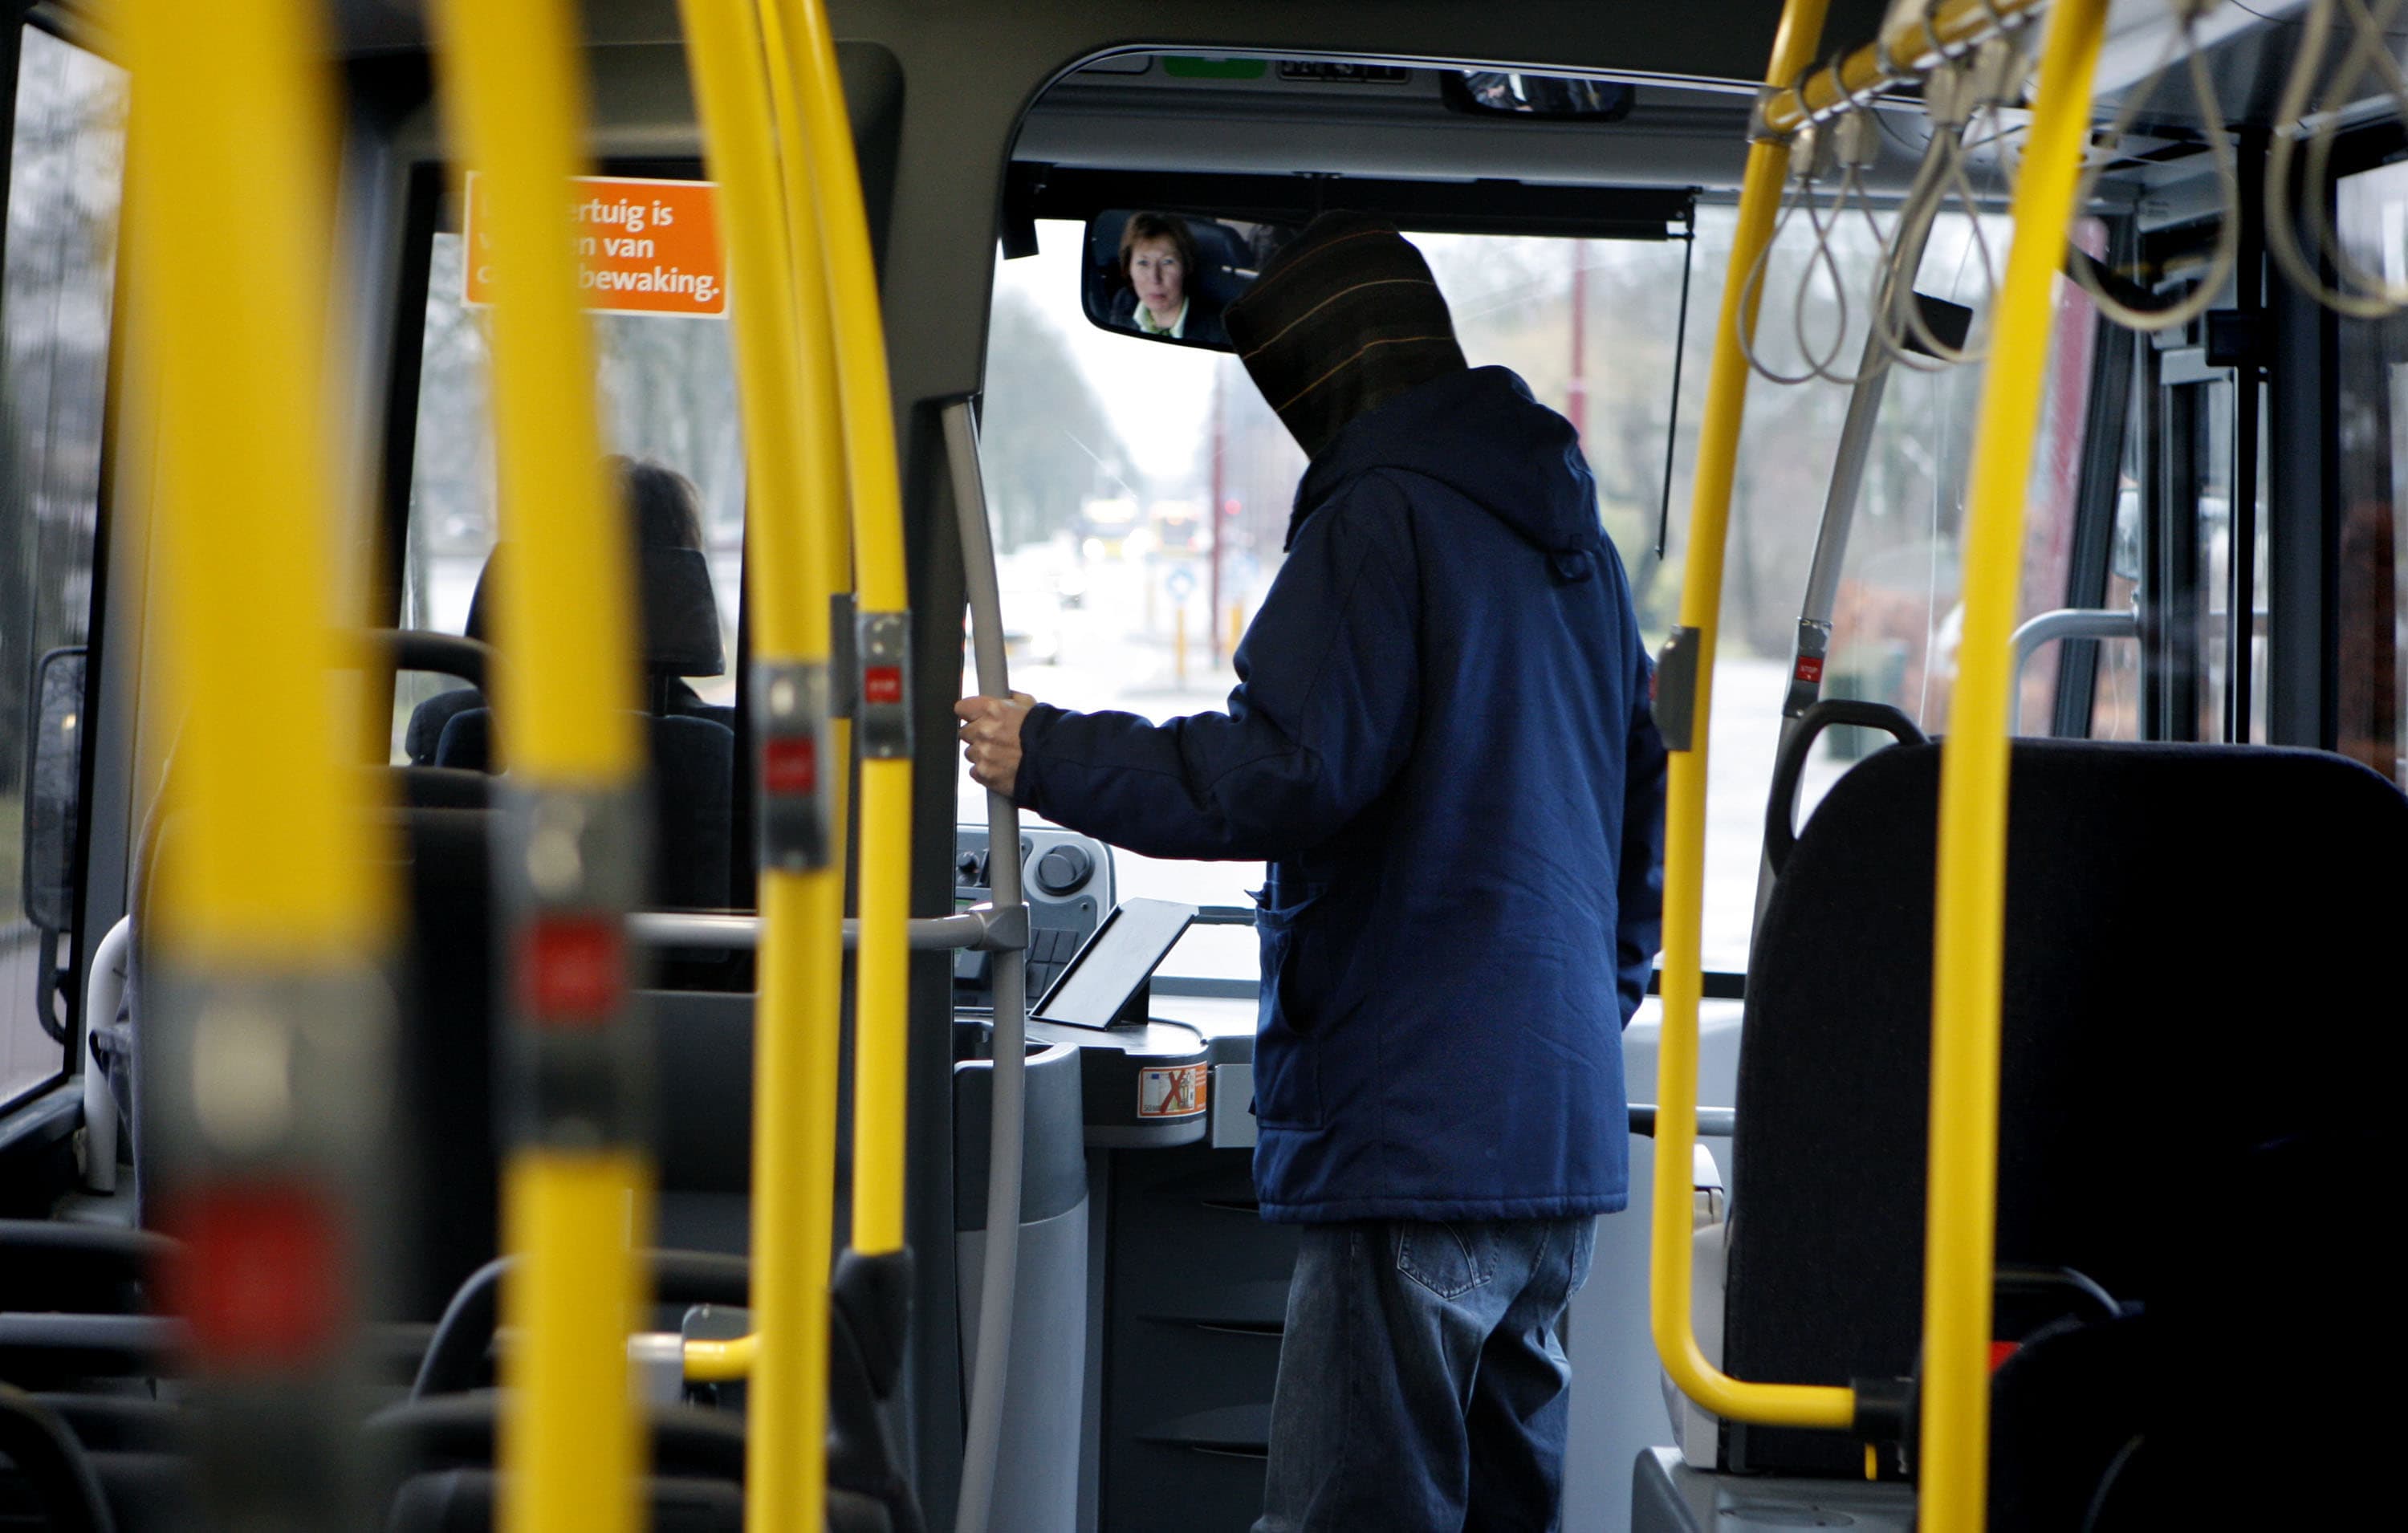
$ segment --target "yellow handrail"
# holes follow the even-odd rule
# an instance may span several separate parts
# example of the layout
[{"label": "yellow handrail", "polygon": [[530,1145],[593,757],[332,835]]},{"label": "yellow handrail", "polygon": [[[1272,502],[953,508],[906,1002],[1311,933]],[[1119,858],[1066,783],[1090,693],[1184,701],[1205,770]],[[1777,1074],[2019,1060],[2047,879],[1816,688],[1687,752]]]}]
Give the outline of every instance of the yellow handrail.
[{"label": "yellow handrail", "polygon": [[[825,453],[814,447],[807,463],[808,489],[826,563],[823,584],[830,594],[851,594],[853,583],[849,475],[844,458],[841,383],[835,353],[832,277],[821,236],[807,125],[799,96],[800,83],[787,25],[775,0],[754,0],[765,47],[781,180],[790,267],[796,298],[799,353],[814,373],[804,392],[804,408],[811,414],[810,441],[834,444]],[[828,833],[830,861],[840,868],[846,862],[852,752],[851,719],[848,712],[831,721]],[[850,685],[849,679],[833,679],[839,687]]]},{"label": "yellow handrail", "polygon": [[[813,336],[801,311],[758,12],[752,0],[682,0],[684,28],[710,164],[722,191],[750,485],[748,589],[756,649],[754,689],[767,764],[781,750],[810,753],[809,781],[779,776],[801,757],[763,771],[762,919],[754,1092],[753,1338],[717,1360],[724,1368],[750,1368],[746,1525],[757,1533],[818,1526],[824,1519],[829,1268],[832,1256],[843,883],[841,862],[829,858],[825,786],[843,767],[829,751],[824,724],[830,645],[828,536],[838,512],[826,486],[843,450],[834,429],[832,351],[823,323]],[[819,815],[816,844],[791,839],[787,809]]]},{"label": "yellow handrail", "polygon": [[[708,1383],[741,1382],[754,1377],[762,1344],[759,1332],[724,1340],[694,1339],[683,1343],[683,1376],[688,1382]],[[753,1469],[748,1464],[748,1482]]]},{"label": "yellow handrail", "polygon": [[1784,87],[1765,100],[1761,115],[1764,129],[1784,136],[1851,100],[1858,100],[1893,84],[1910,82],[1937,65],[1944,55],[1962,55],[2006,24],[2036,13],[2048,0],[1940,0],[1930,12],[1895,26],[1842,59],[1836,73],[1827,64],[1813,67],[1800,78],[1798,71],[1771,77]]},{"label": "yellow handrail", "polygon": [[[359,737],[327,681],[341,659],[331,595],[339,588],[328,509],[337,503],[324,355],[333,111],[319,72],[325,53],[312,6],[275,0],[235,19],[202,7],[150,4],[127,10],[129,57],[142,77],[131,201],[138,318],[156,338],[163,468],[157,490],[162,638],[153,651],[184,717],[176,749],[176,785],[188,824],[160,874],[159,938],[179,963],[243,970],[341,969],[367,960],[383,943],[394,910],[390,887],[375,878],[357,774],[336,767]],[[229,175],[279,191],[255,206],[226,195]]]},{"label": "yellow handrail", "polygon": [[[569,204],[585,118],[572,14],[564,0],[443,0],[434,7],[448,115],[458,156],[480,174],[479,224],[494,236],[478,256],[494,268],[492,340],[498,499],[511,554],[498,564],[497,638],[511,664],[496,700],[508,723],[513,796],[530,834],[523,869],[498,854],[495,871],[507,889],[524,891],[545,838],[557,902],[607,917],[606,881],[624,878],[634,849],[631,832],[587,841],[566,822],[539,824],[548,804],[590,809],[616,796],[619,813],[629,810],[641,770],[630,537],[602,463],[589,324],[580,304]],[[504,1175],[505,1245],[523,1258],[504,1284],[505,1321],[527,1340],[506,1359],[501,1525],[514,1533],[611,1533],[637,1526],[642,1440],[629,1383],[625,1342],[639,1309],[644,1278],[633,1253],[649,1223],[649,1166],[613,1103],[583,1144],[531,1113]],[[625,1029],[623,958],[612,925],[589,918],[610,966],[595,1024]],[[533,908],[513,912],[513,962],[523,986],[541,958]],[[532,1028],[531,1050],[580,1046],[566,1036]]]},{"label": "yellow handrail", "polygon": [[[1845,1427],[1853,1421],[1855,1398],[1848,1388],[1741,1382],[1708,1362],[1695,1338],[1692,1310],[1691,1162],[1695,1123],[1708,724],[1728,516],[1750,370],[1739,336],[1756,321],[1745,283],[1726,283],[1702,423],[1680,610],[1695,683],[1693,701],[1667,695],[1661,701],[1693,719],[1691,742],[1670,756],[1665,867],[1663,961],[1651,1265],[1651,1326],[1658,1354],[1674,1384],[1698,1404],[1726,1418],[1784,1426]],[[1751,144],[1744,172],[1730,272],[1748,271],[1770,238],[1788,161],[1787,144],[1776,139]],[[1772,79],[1790,79],[1812,55],[1823,24],[1827,0],[1785,0],[1768,73]],[[1658,684],[1678,685],[1669,673]]]},{"label": "yellow handrail", "polygon": [[[856,965],[853,1246],[865,1254],[895,1253],[904,1246],[908,1141],[908,1011],[911,767],[909,725],[908,595],[891,391],[878,286],[852,130],[827,17],[822,0],[777,0],[800,73],[799,93],[836,328],[864,652],[864,695],[856,699],[860,769],[859,934]],[[870,652],[873,639],[893,646],[884,654]]]},{"label": "yellow handrail", "polygon": [[[361,1456],[348,1374],[380,1201],[380,1123],[359,1107],[387,1089],[389,1012],[380,1013],[396,905],[356,762],[359,689],[337,690],[336,673],[366,657],[337,626],[345,579],[330,510],[340,503],[328,340],[333,120],[319,7],[299,0],[264,0],[236,9],[161,4],[129,7],[120,17],[136,87],[127,204],[131,322],[147,365],[133,380],[161,428],[149,527],[155,566],[143,631],[175,745],[176,835],[161,854],[145,1056],[156,1165],[147,1211],[184,1239],[160,1278],[166,1302],[185,1319],[194,1410],[222,1424],[195,1434],[193,1515],[208,1526],[289,1526],[381,1520]],[[260,1455],[263,1440],[292,1451]]]},{"label": "yellow handrail", "polygon": [[2057,0],[2048,22],[2029,130],[2011,208],[2014,236],[1991,327],[1991,354],[1984,376],[1965,533],[1964,637],[1942,758],[1919,1447],[1919,1526],[1928,1533],[1970,1533],[1985,1526],[2006,855],[2012,644],[2022,558],[2025,498],[2048,359],[2049,322],[2089,119],[2092,81],[2104,32],[2107,0]]}]

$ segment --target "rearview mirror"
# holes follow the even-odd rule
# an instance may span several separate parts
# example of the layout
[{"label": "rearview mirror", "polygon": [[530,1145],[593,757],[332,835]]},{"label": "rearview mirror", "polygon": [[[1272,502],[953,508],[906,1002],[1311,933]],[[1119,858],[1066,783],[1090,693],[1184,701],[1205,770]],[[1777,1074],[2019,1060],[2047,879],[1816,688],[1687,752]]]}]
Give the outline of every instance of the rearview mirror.
[{"label": "rearview mirror", "polygon": [[79,794],[86,650],[76,647],[50,651],[37,663],[34,685],[22,839],[22,905],[26,922],[46,933],[58,934],[74,924],[74,851],[79,824]]},{"label": "rearview mirror", "polygon": [[1616,122],[1630,115],[1635,97],[1633,87],[1626,82],[1491,70],[1459,70],[1440,73],[1443,100],[1455,110],[1476,114],[1494,114],[1543,120]]},{"label": "rearview mirror", "polygon": [[1107,209],[1088,220],[1082,265],[1082,309],[1093,324],[1123,334],[1176,344],[1227,351],[1232,350],[1221,317],[1296,230],[1292,226],[1133,209]]}]

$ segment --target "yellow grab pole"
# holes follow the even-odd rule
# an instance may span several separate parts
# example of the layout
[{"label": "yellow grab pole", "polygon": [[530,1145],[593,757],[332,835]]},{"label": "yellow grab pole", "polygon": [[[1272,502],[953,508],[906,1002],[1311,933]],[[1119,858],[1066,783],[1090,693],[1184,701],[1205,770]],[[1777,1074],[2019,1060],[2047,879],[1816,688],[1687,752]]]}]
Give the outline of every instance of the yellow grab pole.
[{"label": "yellow grab pole", "polygon": [[[788,253],[796,299],[799,353],[806,367],[813,369],[811,385],[804,393],[804,408],[812,413],[810,440],[831,444],[825,453],[814,449],[805,468],[813,517],[822,529],[821,547],[825,562],[824,589],[849,599],[853,584],[848,473],[843,452],[842,397],[835,350],[831,278],[820,231],[813,172],[791,38],[777,0],[754,0],[765,46],[783,193]],[[852,734],[850,710],[839,709],[831,722],[829,799],[829,857],[839,869],[846,862]]]},{"label": "yellow grab pole", "polygon": [[[174,764],[180,806],[193,810],[177,855],[162,867],[161,935],[184,961],[253,968],[352,964],[378,953],[391,928],[392,891],[369,875],[370,847],[356,775],[337,770],[355,743],[327,681],[348,648],[336,637],[335,473],[325,393],[332,110],[318,72],[327,55],[309,4],[269,0],[238,18],[170,4],[127,9],[129,58],[145,72],[136,155],[131,158],[137,316],[155,337],[164,457],[157,518],[166,641],[157,649],[183,718]],[[278,186],[277,196],[252,208],[227,196],[230,179]]]},{"label": "yellow grab pole", "polygon": [[[1676,1385],[1699,1405],[1726,1418],[1784,1426],[1846,1427],[1854,1419],[1854,1394],[1844,1387],[1745,1383],[1728,1377],[1706,1359],[1695,1338],[1692,1311],[1691,1167],[1695,1123],[1708,724],[1730,500],[1751,368],[1741,345],[1742,326],[1755,324],[1745,282],[1726,282],[1701,429],[1680,610],[1681,623],[1658,672],[1658,711],[1670,747],[1668,789],[1661,1010],[1651,1263],[1651,1326],[1660,1359]],[[1767,138],[1751,144],[1744,172],[1730,272],[1749,271],[1770,236],[1788,162],[1786,143]],[[1786,0],[1768,71],[1772,80],[1789,79],[1810,60],[1824,21],[1826,0]]]},{"label": "yellow grab pole", "polygon": [[643,838],[631,538],[602,464],[590,328],[580,301],[570,205],[585,115],[572,11],[565,0],[442,0],[433,8],[454,153],[476,174],[477,226],[492,237],[469,257],[493,268],[493,385],[500,520],[509,547],[497,565],[497,638],[510,666],[496,695],[513,772],[496,842],[495,872],[509,924],[514,1112],[503,1195],[506,1246],[519,1257],[503,1289],[504,1320],[523,1341],[506,1357],[501,1526],[515,1533],[612,1533],[637,1526],[643,1442],[628,1377],[626,1341],[640,1310],[643,1277],[635,1254],[650,1219],[641,1040],[629,1008],[624,915],[642,891]]},{"label": "yellow grab pole", "polygon": [[715,1360],[721,1367],[750,1369],[746,1526],[756,1533],[817,1526],[824,1521],[829,1270],[832,1256],[843,883],[828,798],[843,764],[829,749],[829,535],[839,511],[841,443],[836,432],[832,351],[823,316],[801,314],[759,14],[752,0],[682,0],[684,29],[711,172],[723,188],[744,431],[752,487],[748,589],[757,652],[752,686],[760,747],[762,939],[756,1030],[752,1342]]},{"label": "yellow grab pole", "polygon": [[2009,696],[2027,487],[2048,359],[2051,311],[2088,127],[2093,77],[2103,35],[2107,0],[2057,0],[2047,24],[2030,126],[2011,208],[2014,236],[1996,308],[1979,411],[1965,537],[1964,639],[1942,758],[1919,1442],[1919,1526],[1928,1533],[1972,1533],[1985,1526],[2009,766]]},{"label": "yellow grab pole", "polygon": [[861,753],[858,944],[856,965],[853,1247],[873,1256],[904,1249],[907,1168],[909,917],[910,843],[911,752],[908,594],[891,391],[877,281],[851,125],[823,0],[777,0],[799,71],[799,92],[836,332],[857,578],[859,683],[855,691],[855,733]]},{"label": "yellow grab pole", "polygon": [[264,0],[236,9],[147,3],[119,15],[136,86],[128,198],[132,323],[139,329],[162,440],[150,512],[157,561],[150,648],[175,735],[172,837],[163,843],[145,1061],[157,1161],[150,1211],[181,1244],[160,1276],[165,1304],[183,1320],[197,1431],[194,1515],[209,1526],[366,1526],[383,1521],[359,1446],[356,1335],[387,1183],[376,1103],[389,1087],[390,989],[382,981],[395,908],[354,754],[361,735],[333,675],[366,657],[336,633],[342,591],[334,521],[340,502],[327,365],[334,121],[319,7],[300,0]]},{"label": "yellow grab pole", "polygon": [[683,1377],[690,1382],[719,1383],[746,1381],[754,1377],[761,1348],[761,1337],[757,1331],[742,1337],[723,1340],[688,1339],[683,1347]]},{"label": "yellow grab pole", "polygon": [[1841,60],[1836,71],[1828,64],[1813,67],[1800,79],[1797,74],[1774,76],[1774,83],[1784,88],[1766,101],[1761,117],[1766,130],[1784,136],[1792,134],[1817,115],[1829,112],[1845,99],[1863,97],[1893,84],[1910,82],[1939,64],[1944,56],[1960,56],[2000,30],[2037,12],[2047,0],[1936,0]]}]

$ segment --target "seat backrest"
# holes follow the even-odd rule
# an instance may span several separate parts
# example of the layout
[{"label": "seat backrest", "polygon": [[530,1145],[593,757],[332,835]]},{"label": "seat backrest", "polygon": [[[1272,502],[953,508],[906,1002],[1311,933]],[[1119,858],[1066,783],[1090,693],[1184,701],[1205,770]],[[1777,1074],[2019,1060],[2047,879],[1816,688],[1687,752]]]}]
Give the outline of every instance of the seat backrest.
[{"label": "seat backrest", "polygon": [[649,718],[653,837],[652,882],[654,903],[666,907],[721,908],[730,904],[736,739],[732,728],[712,720],[689,715]]},{"label": "seat backrest", "polygon": [[[711,717],[674,714],[646,717],[653,835],[651,904],[665,907],[723,908],[730,903],[736,741],[732,728]],[[444,726],[435,759],[437,767],[483,771],[492,768],[492,710],[480,708],[458,712]]]},{"label": "seat backrest", "polygon": [[498,1025],[494,993],[497,976],[489,813],[472,809],[407,809],[402,817],[409,920],[403,968],[403,1025],[399,1037],[403,1161],[409,1182],[402,1188],[402,1249],[409,1254],[397,1300],[399,1319],[431,1320],[440,1315],[459,1283],[498,1251],[498,1157],[494,1073]]},{"label": "seat backrest", "polygon": [[[394,1158],[401,1176],[389,1214],[404,1259],[389,1272],[380,1318],[429,1320],[439,1314],[458,1282],[494,1254],[498,1239],[494,1072],[494,957],[488,811],[476,808],[412,807],[392,811],[409,917],[397,972],[399,1010],[392,1120],[397,1131]],[[181,819],[172,813],[159,817],[144,837],[136,869],[134,960],[127,993],[137,1050],[146,1028],[147,975],[156,865],[184,834]],[[156,1146],[138,1067],[133,1117],[138,1188],[155,1187]]]},{"label": "seat backrest", "polygon": [[[2286,1138],[2349,1133],[2333,1061],[2362,1070],[2397,1053],[2397,973],[2378,962],[2408,929],[2408,797],[2375,774],[2330,753],[2282,749],[2025,740],[2014,746],[2010,809],[1997,1259],[2000,1265],[2071,1266],[2127,1300],[2172,1300],[2205,1269],[2252,1155]],[[1913,1372],[1920,1327],[1939,746],[1885,749],[1845,773],[1813,815],[1774,891],[1756,939],[1738,1089],[1724,1368],[1740,1379],[1833,1384]],[[1775,1472],[1861,1473],[1861,1447],[1842,1435],[1730,1426],[1724,1430],[1727,1467]]]},{"label": "seat backrest", "polygon": [[486,707],[484,693],[476,687],[459,687],[437,694],[415,706],[404,735],[404,752],[410,766],[430,766],[436,764],[443,728],[460,712]]},{"label": "seat backrest", "polygon": [[1236,230],[1215,221],[1198,219],[1189,221],[1190,233],[1197,241],[1200,270],[1193,278],[1203,294],[1224,307],[1241,295],[1252,279],[1251,272],[1241,277],[1239,273],[1254,265],[1254,257]]}]

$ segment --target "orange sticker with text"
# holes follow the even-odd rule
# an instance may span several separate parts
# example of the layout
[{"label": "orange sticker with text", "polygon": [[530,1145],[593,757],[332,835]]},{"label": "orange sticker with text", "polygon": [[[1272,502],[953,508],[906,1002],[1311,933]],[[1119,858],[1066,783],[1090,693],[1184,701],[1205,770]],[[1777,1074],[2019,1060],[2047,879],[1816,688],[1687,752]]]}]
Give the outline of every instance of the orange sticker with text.
[{"label": "orange sticker with text", "polygon": [[[717,186],[711,182],[588,176],[572,180],[573,217],[579,257],[579,281],[585,307],[592,311],[723,318],[727,305],[725,264],[718,229]],[[464,242],[469,258],[465,264],[463,301],[475,308],[494,301],[490,224],[481,178],[472,171],[467,178]]]}]

